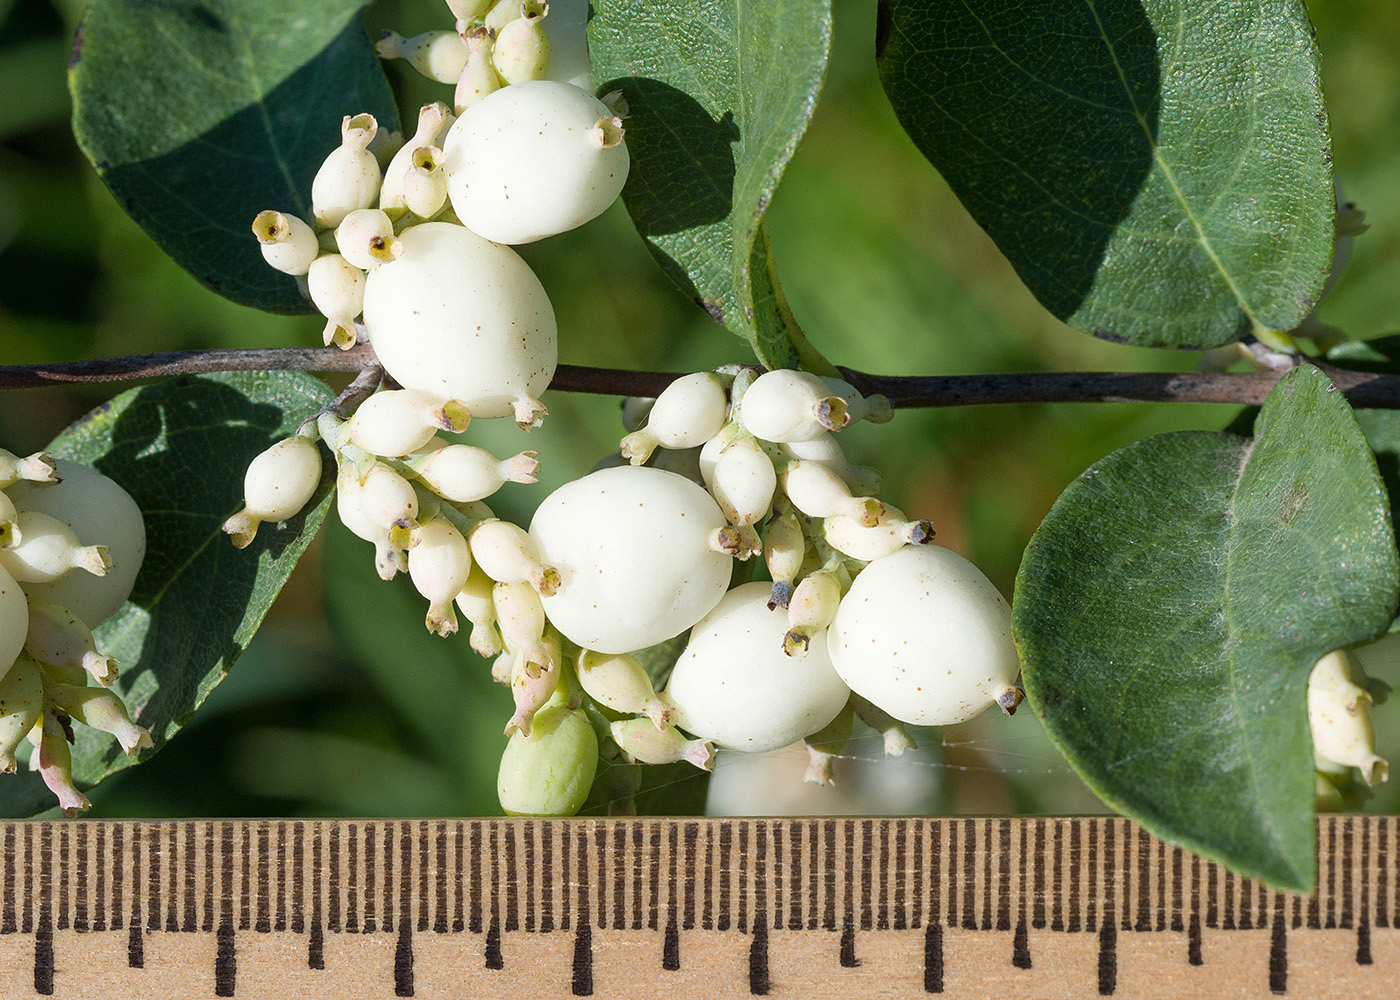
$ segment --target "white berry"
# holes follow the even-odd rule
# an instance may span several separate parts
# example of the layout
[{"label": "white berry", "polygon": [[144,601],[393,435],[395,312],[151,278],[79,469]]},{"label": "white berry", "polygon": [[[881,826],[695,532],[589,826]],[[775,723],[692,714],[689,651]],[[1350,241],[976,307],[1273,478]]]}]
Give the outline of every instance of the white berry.
[{"label": "white berry", "polygon": [[620,193],[628,175],[629,161],[620,122],[608,107],[588,93],[572,85],[545,80],[518,83],[487,95],[463,111],[444,141],[449,200],[464,225],[491,241],[509,244],[529,243],[579,226],[605,211]]},{"label": "white berry", "polygon": [[6,490],[19,508],[47,513],[68,525],[82,542],[100,544],[108,548],[111,565],[105,576],[74,572],[54,582],[27,584],[24,588],[31,598],[49,601],[68,609],[90,627],[95,628],[123,606],[131,592],[146,552],[146,530],[141,510],[134,499],[115,481],[87,465],[60,459],[55,463],[61,482],[53,485],[18,483]]},{"label": "white berry", "polygon": [[997,702],[1010,711],[1020,699],[1014,684],[1021,665],[1011,634],[1011,607],[975,565],[951,550],[933,545],[908,546],[870,563],[859,573],[841,603],[826,636],[833,665],[850,688],[898,720],[919,725],[946,725],[967,720]]},{"label": "white berry", "polygon": [[726,526],[721,510],[703,489],[679,475],[646,467],[623,466],[596,471],[555,491],[539,506],[529,530],[544,559],[559,571],[561,583],[556,593],[545,598],[545,609],[551,621],[567,637],[583,647],[609,653],[627,652],[649,646],[682,632],[710,611],[723,595],[729,581],[732,556],[713,547],[714,536]]},{"label": "white berry", "polygon": [[377,356],[388,373],[401,385],[465,403],[473,417],[513,416],[524,425],[537,424],[545,411],[538,398],[552,379],[557,361],[557,334],[554,312],[542,285],[522,259],[508,248],[495,245],[458,225],[425,222],[404,231],[400,238],[402,256],[373,270],[366,281],[363,319]]},{"label": "white berry", "polygon": [[808,655],[800,659],[786,655],[783,649],[789,619],[782,609],[769,610],[770,585],[756,581],[733,589],[692,631],[690,641],[675,666],[663,698],[676,709],[676,722],[684,730],[728,748],[750,752],[762,752],[782,748],[822,729],[845,708],[850,692],[832,667],[819,631]]}]

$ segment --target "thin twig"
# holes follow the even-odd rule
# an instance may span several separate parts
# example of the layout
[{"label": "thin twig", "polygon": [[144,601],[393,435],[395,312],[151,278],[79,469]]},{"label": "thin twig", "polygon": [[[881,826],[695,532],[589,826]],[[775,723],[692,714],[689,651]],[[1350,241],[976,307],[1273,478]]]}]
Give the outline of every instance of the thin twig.
[{"label": "thin twig", "polygon": [[[1260,404],[1284,372],[1228,373],[1158,373],[1068,372],[930,376],[884,376],[843,369],[843,373],[862,393],[881,393],[901,408],[1044,402],[1188,402]],[[190,351],[35,365],[0,365],[0,389],[111,382],[172,375],[193,375],[223,371],[286,370],[359,373],[378,364],[368,343],[345,351],[334,348],[300,348]],[[621,396],[655,396],[681,373],[560,365],[550,386],[553,390]],[[1400,377],[1322,367],[1355,406],[1370,408],[1400,408]]]}]

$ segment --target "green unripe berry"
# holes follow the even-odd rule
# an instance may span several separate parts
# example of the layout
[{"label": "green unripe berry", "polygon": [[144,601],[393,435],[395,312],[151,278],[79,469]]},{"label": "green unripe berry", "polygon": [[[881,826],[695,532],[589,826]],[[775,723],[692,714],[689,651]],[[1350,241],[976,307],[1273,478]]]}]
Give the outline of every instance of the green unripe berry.
[{"label": "green unripe berry", "polygon": [[575,814],[586,800],[596,772],[598,756],[598,739],[584,712],[556,704],[546,706],[534,715],[530,736],[517,735],[511,738],[502,756],[498,778],[498,799],[506,815],[539,815],[566,816]]}]

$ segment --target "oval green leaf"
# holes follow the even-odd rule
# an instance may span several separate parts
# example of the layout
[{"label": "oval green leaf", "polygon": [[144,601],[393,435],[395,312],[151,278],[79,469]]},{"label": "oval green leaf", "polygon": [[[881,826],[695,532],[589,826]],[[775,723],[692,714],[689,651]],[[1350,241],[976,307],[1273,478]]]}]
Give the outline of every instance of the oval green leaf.
[{"label": "oval green leaf", "polygon": [[778,287],[764,222],[768,204],[813,112],[827,64],[831,30],[830,0],[661,0],[641,4],[624,0],[594,0],[589,32],[593,71],[602,92],[620,90],[629,104],[626,139],[632,163],[623,198],[637,228],[666,274],[720,323],[752,344],[760,361],[770,367],[795,367],[807,348]]},{"label": "oval green leaf", "polygon": [[1254,439],[1216,432],[1182,432],[1152,437],[1115,452],[1088,470],[1062,494],[1028,546],[1017,581],[1013,616],[1029,700],[1052,740],[1104,801],[1168,840],[1287,890],[1310,892],[1315,876],[1312,750],[1304,698],[1310,669],[1325,652],[1372,638],[1387,629],[1400,596],[1400,576],[1387,496],[1370,449],[1344,398],[1317,368],[1303,365],[1280,380],[1259,414]]},{"label": "oval green leaf", "polygon": [[294,279],[265,265],[250,226],[264,208],[293,213],[310,222],[310,184],[323,159],[339,145],[342,116],[370,112],[385,131],[399,128],[394,100],[358,17],[361,0],[164,0],[99,0],[78,28],[70,68],[74,130],[82,149],[119,202],[160,247],[203,284],[233,301],[277,313],[313,312]]},{"label": "oval green leaf", "polygon": [[[128,390],[72,426],[49,445],[51,454],[89,464],[121,484],[140,505],[146,521],[148,550],[129,602],[95,632],[100,649],[119,661],[120,677],[115,686],[137,722],[151,731],[156,750],[184,726],[242,653],[330,508],[335,466],[329,461],[319,490],[301,514],[280,525],[264,524],[248,549],[236,550],[220,527],[241,506],[243,471],[259,452],[292,432],[332,397],[325,384],[307,375],[281,372],[228,374],[178,378]],[[79,788],[87,788],[133,763],[108,735],[75,725],[74,776]],[[24,816],[51,808],[55,801],[35,772],[0,775],[0,816]]]},{"label": "oval green leaf", "polygon": [[1320,296],[1332,254],[1334,210],[1327,122],[1311,25],[1301,0],[1185,5],[1159,0],[1082,0],[1033,6],[1014,0],[961,0],[955,3],[883,0],[877,49],[882,83],[901,123],[1046,308],[1073,327],[1104,338],[1148,346],[1199,348],[1221,345],[1257,329],[1289,330],[1300,322]]}]

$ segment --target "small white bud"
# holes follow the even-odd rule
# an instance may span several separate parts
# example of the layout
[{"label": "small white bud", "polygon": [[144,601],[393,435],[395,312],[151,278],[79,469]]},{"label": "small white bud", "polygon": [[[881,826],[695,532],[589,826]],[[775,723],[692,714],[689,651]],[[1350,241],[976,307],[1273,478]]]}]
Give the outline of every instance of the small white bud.
[{"label": "small white bud", "polygon": [[377,463],[369,469],[361,480],[361,501],[365,512],[374,523],[387,530],[399,529],[409,533],[416,526],[419,509],[418,495],[409,481],[386,465]]},{"label": "small white bud", "polygon": [[800,460],[789,464],[780,477],[787,497],[798,510],[810,517],[819,518],[844,515],[867,527],[874,527],[886,512],[885,505],[871,497],[852,497],[849,485],[825,465]]},{"label": "small white bud", "polygon": [[560,676],[561,651],[557,640],[547,636],[539,642],[539,654],[527,654],[522,651],[514,661],[510,685],[516,710],[505,727],[505,734],[509,736],[518,733],[527,738],[531,735],[534,716],[550,702],[558,687]]},{"label": "small white bud", "polygon": [[383,59],[403,58],[416,70],[429,79],[439,83],[451,84],[456,82],[467,60],[466,47],[457,31],[438,30],[425,32],[408,38],[387,29],[375,46],[376,54]]},{"label": "small white bud", "polygon": [[885,757],[900,757],[906,750],[915,749],[917,745],[905,730],[904,724],[859,695],[852,693],[851,704],[856,716],[869,727],[882,735],[883,739]]},{"label": "small white bud", "polygon": [[362,402],[349,422],[351,441],[371,454],[386,457],[404,456],[423,448],[433,441],[437,429],[456,433],[466,430],[470,423],[470,413],[462,401],[448,400],[420,390],[402,389],[379,391]]},{"label": "small white bud", "polygon": [[906,544],[928,544],[933,542],[935,534],[932,524],[926,520],[910,521],[896,508],[887,506],[874,525],[866,525],[848,516],[832,516],[825,519],[822,525],[824,539],[830,546],[843,554],[866,562],[873,561],[895,552]]},{"label": "small white bud", "polygon": [[669,449],[684,449],[699,447],[719,433],[724,424],[727,410],[727,400],[724,381],[708,371],[685,376],[672,382],[656,399],[651,408],[645,426],[622,438],[621,453],[635,465],[644,465],[657,445]]},{"label": "small white bud", "polygon": [[336,509],[341,522],[356,536],[373,544],[376,550],[375,563],[377,574],[384,580],[392,579],[397,572],[407,572],[407,554],[401,547],[391,543],[389,529],[370,516],[365,503],[365,493],[349,462],[343,462],[337,477],[337,492]]},{"label": "small white bud", "polygon": [[761,521],[770,511],[777,484],[777,474],[772,461],[752,437],[737,439],[721,452],[711,472],[709,491],[719,504],[729,523],[737,525],[749,525]]},{"label": "small white bud", "polygon": [[494,582],[474,563],[466,581],[454,600],[457,607],[472,624],[470,639],[471,648],[480,656],[490,658],[500,654],[503,646],[496,628],[496,614],[493,594]]},{"label": "small white bud", "polygon": [[849,418],[851,423],[861,420],[879,424],[892,420],[893,412],[891,401],[883,395],[875,394],[864,396],[850,383],[838,378],[827,377],[823,379],[830,388],[831,392],[846,402]]},{"label": "small white bud", "polygon": [[496,519],[482,520],[471,532],[469,540],[474,558],[491,579],[504,583],[529,583],[540,595],[547,596],[556,593],[561,580],[557,570],[542,563],[535,543],[526,532],[513,523]]},{"label": "small white bud", "polygon": [[652,765],[687,762],[705,771],[713,770],[714,748],[707,740],[686,738],[674,725],[666,724],[657,726],[647,719],[631,719],[611,722],[610,731],[614,742],[631,759]]},{"label": "small white bud", "polygon": [[445,206],[447,197],[446,176],[442,168],[444,155],[440,149],[434,146],[420,146],[413,151],[410,168],[405,177],[404,202],[410,212],[425,219],[435,216]]},{"label": "small white bud", "polygon": [[494,494],[504,482],[536,483],[539,466],[536,452],[526,451],[506,459],[499,459],[487,450],[467,445],[456,444],[446,446],[420,456],[411,456],[404,462],[424,482],[446,499],[458,502],[469,502],[483,499]]},{"label": "small white bud", "polygon": [[484,27],[491,31],[493,35],[498,35],[503,28],[512,21],[525,15],[528,6],[520,0],[498,0],[487,13],[484,20]]},{"label": "small white bud", "polygon": [[368,147],[378,130],[377,122],[371,114],[344,117],[342,124],[342,144],[330,154],[319,169],[312,182],[312,205],[316,224],[323,229],[334,229],[352,211],[371,207],[376,203],[381,183],[380,165]]},{"label": "small white bud", "polygon": [[0,678],[0,774],[16,771],[15,753],[20,744],[40,719],[44,705],[41,667],[26,655],[21,654]]},{"label": "small white bud", "polygon": [[1374,736],[1368,709],[1372,699],[1369,693],[1351,681],[1350,660],[1345,651],[1339,650],[1328,654],[1318,661],[1310,675],[1307,694],[1309,723],[1315,751],[1322,764],[1329,761],[1359,769],[1366,785],[1384,783],[1388,777],[1388,762],[1375,753]]},{"label": "small white bud", "polygon": [[80,723],[115,736],[128,756],[136,754],[139,750],[152,748],[153,742],[149,732],[133,722],[122,700],[110,689],[66,684],[47,684],[44,693],[58,709]]},{"label": "small white bud", "polygon": [[584,649],[577,660],[577,676],[580,685],[586,693],[598,703],[614,711],[629,715],[646,715],[658,729],[671,721],[672,709],[657,696],[646,669],[631,654],[610,654]]},{"label": "small white bud", "polygon": [[500,88],[501,82],[492,61],[493,37],[487,29],[479,28],[462,35],[469,52],[468,60],[457,82],[454,94],[454,109],[457,115],[461,115],[470,107]]},{"label": "small white bud", "polygon": [[447,4],[455,19],[467,22],[478,22],[482,20],[493,5],[496,0],[446,0]]},{"label": "small white bud", "polygon": [[29,619],[24,649],[31,657],[42,663],[81,668],[103,685],[111,684],[117,677],[116,659],[99,653],[89,627],[66,609],[47,601],[31,599],[29,603]]},{"label": "small white bud", "polygon": [[314,230],[298,217],[269,210],[259,213],[254,219],[252,230],[259,241],[263,257],[270,266],[279,271],[293,275],[304,275],[319,253],[319,244]]},{"label": "small white bud", "polygon": [[421,106],[414,136],[396,154],[385,171],[378,206],[393,218],[397,218],[407,207],[404,196],[406,179],[413,165],[415,155],[421,147],[436,145],[439,136],[454,118],[451,111],[442,101]]},{"label": "small white bud", "polygon": [[59,579],[75,569],[81,569],[95,576],[104,576],[113,565],[106,545],[82,545],[70,526],[54,517],[37,511],[21,510],[15,522],[21,536],[20,544],[0,550],[0,565],[19,583],[46,583]]},{"label": "small white bud", "polygon": [[362,311],[365,287],[365,273],[337,253],[323,255],[311,264],[307,276],[309,293],[313,303],[327,320],[322,339],[327,346],[334,343],[343,349],[353,347],[357,340],[355,321]]},{"label": "small white bud", "polygon": [[800,574],[806,554],[806,540],[796,513],[788,511],[773,517],[768,525],[764,546],[764,556],[766,565],[773,582],[769,608],[787,608],[794,590],[796,578]]},{"label": "small white bud", "polygon": [[799,658],[806,656],[813,637],[829,626],[837,611],[842,593],[841,582],[833,572],[818,571],[803,578],[795,589],[788,605],[789,630],[784,637],[783,648],[787,655]]},{"label": "small white bud", "polygon": [[254,539],[259,524],[264,521],[281,522],[293,516],[306,506],[319,484],[322,471],[322,460],[319,446],[307,437],[295,435],[275,444],[258,455],[250,464],[244,478],[245,508],[224,523],[223,530],[231,536],[235,548],[244,548]]},{"label": "small white bud", "polygon": [[0,449],[0,490],[20,481],[29,481],[39,483],[56,483],[60,481],[56,473],[56,464],[53,458],[45,452],[38,452],[22,458],[4,449]]},{"label": "small white bud", "polygon": [[497,73],[508,85],[544,78],[550,62],[550,39],[542,23],[549,11],[549,5],[544,3],[528,3],[522,6],[523,15],[512,20],[499,29],[493,48],[492,61]]},{"label": "small white bud", "polygon": [[403,249],[401,242],[394,234],[393,222],[386,213],[378,209],[367,208],[348,212],[334,231],[338,251],[350,264],[364,271],[370,271],[402,255]]},{"label": "small white bud", "polygon": [[762,440],[779,443],[810,440],[833,430],[839,430],[849,422],[848,406],[820,377],[804,372],[788,369],[778,369],[761,374],[746,390],[740,404],[741,419],[746,429]]},{"label": "small white bud", "polygon": [[803,737],[809,756],[809,763],[803,779],[804,783],[812,783],[828,787],[834,786],[833,762],[841,752],[850,736],[853,726],[853,710],[850,700],[840,713],[820,731]]},{"label": "small white bud", "polygon": [[411,545],[408,551],[408,570],[415,589],[431,603],[426,620],[427,628],[436,635],[445,636],[457,631],[457,619],[451,603],[465,586],[472,567],[472,562],[466,540],[456,527],[443,518],[436,518],[422,524],[410,534]]},{"label": "small white bud", "polygon": [[64,725],[60,723],[54,711],[46,711],[41,718],[39,740],[36,751],[31,758],[31,766],[36,768],[45,784],[58,800],[59,807],[65,816],[71,818],[90,807],[90,802],[76,787],[73,781],[71,754]]}]

